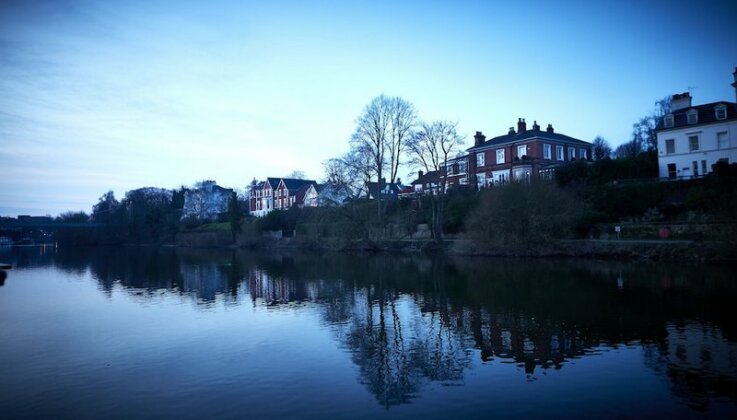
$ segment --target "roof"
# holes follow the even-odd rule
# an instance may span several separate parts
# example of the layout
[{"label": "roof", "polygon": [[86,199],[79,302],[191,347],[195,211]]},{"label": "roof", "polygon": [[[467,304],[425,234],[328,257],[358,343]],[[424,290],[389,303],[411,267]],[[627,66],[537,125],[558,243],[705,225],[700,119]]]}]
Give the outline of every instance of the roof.
[{"label": "roof", "polygon": [[495,146],[503,145],[511,143],[517,143],[537,139],[591,146],[591,143],[558,133],[533,128],[522,132],[511,132],[505,135],[492,138],[477,146],[470,147],[467,151],[477,150]]},{"label": "roof", "polygon": [[[693,106],[680,109],[667,115],[673,115],[674,119],[674,123],[673,127],[664,128],[664,117],[658,120],[656,129],[659,131],[664,130],[676,129],[684,127],[690,127],[719,122],[737,119],[737,103],[724,101],[719,101],[696,106]],[[726,119],[722,120],[716,119],[715,108],[720,105],[726,106]],[[695,110],[698,116],[696,124],[688,124],[687,115],[691,110]]]},{"label": "roof", "polygon": [[267,177],[267,181],[269,185],[270,185],[272,189],[276,189],[278,186],[281,179],[282,178],[279,178]]},{"label": "roof", "polygon": [[305,183],[307,184],[302,185],[297,191],[295,195],[296,197],[296,203],[300,203],[304,202],[304,198],[306,194],[310,187],[318,184]]},{"label": "roof", "polygon": [[296,179],[286,178],[281,178],[281,181],[284,182],[286,188],[290,190],[298,190],[306,185],[310,185],[313,184],[317,185],[317,182],[313,180]]},{"label": "roof", "polygon": [[423,184],[421,185],[432,183],[437,183],[438,181],[438,171],[432,171],[425,173],[420,176],[414,181],[410,185],[414,185]]},{"label": "roof", "polygon": [[[368,182],[367,187],[370,197],[377,197],[380,190],[381,192],[381,197],[386,198],[397,198],[397,196],[401,191],[403,187],[396,183],[391,183],[381,182],[381,185],[377,182]],[[389,193],[383,192],[388,185]]]}]

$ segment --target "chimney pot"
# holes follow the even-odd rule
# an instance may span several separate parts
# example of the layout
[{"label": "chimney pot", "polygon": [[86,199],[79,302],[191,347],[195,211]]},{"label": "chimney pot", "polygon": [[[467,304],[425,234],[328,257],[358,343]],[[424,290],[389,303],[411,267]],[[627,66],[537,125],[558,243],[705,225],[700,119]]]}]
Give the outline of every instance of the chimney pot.
[{"label": "chimney pot", "polygon": [[526,131],[526,123],[524,118],[519,118],[518,123],[517,131],[520,133],[522,133]]},{"label": "chimney pot", "polygon": [[509,130],[508,135],[515,134],[515,130],[514,127],[510,127]]},{"label": "chimney pot", "polygon": [[477,131],[474,137],[475,142],[474,143],[475,146],[478,146],[484,143],[485,139],[485,137],[482,133],[481,131]]},{"label": "chimney pot", "polygon": [[549,133],[554,133],[554,130],[552,124],[548,124],[546,131]]},{"label": "chimney pot", "polygon": [[418,173],[418,178],[422,177],[424,173],[422,170],[419,170]]},{"label": "chimney pot", "polygon": [[536,120],[535,120],[533,124],[532,129],[535,131],[539,131],[540,127],[537,123]]}]

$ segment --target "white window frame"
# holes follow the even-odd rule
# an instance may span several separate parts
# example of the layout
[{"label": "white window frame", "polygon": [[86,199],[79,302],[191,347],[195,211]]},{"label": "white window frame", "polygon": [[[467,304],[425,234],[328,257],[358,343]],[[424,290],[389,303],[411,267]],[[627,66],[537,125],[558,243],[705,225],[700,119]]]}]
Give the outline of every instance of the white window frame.
[{"label": "white window frame", "polygon": [[587,150],[585,149],[579,149],[579,158],[583,160],[587,160]]},{"label": "white window frame", "polygon": [[693,124],[697,124],[698,122],[698,114],[696,110],[692,109],[687,112],[687,123],[691,125]]},{"label": "white window frame", "polygon": [[[700,139],[698,134],[688,134],[688,144],[689,152],[695,152],[700,150]],[[694,148],[691,139],[695,138],[696,140],[696,147]]]},{"label": "white window frame", "polygon": [[666,128],[670,128],[674,126],[674,116],[671,114],[664,116],[664,127]]},{"label": "white window frame", "polygon": [[466,174],[468,171],[468,164],[466,160],[463,160],[458,162],[459,166],[459,174]]},{"label": "white window frame", "polygon": [[[675,152],[675,139],[666,139],[665,142],[665,153],[668,154],[674,154]],[[669,149],[669,145],[671,146]]]},{"label": "white window frame", "polygon": [[521,158],[522,160],[523,156],[527,156],[527,145],[521,145],[517,147],[517,155],[520,160]]},{"label": "white window frame", "polygon": [[[717,147],[718,149],[722,149],[729,148],[729,141],[728,132],[718,132],[716,133],[717,139]],[[724,142],[720,142],[723,138]]]},{"label": "white window frame", "polygon": [[505,149],[503,148],[496,150],[496,164],[501,164],[505,163]]},{"label": "white window frame", "polygon": [[552,160],[552,148],[550,144],[543,144],[543,154],[544,159]]},{"label": "white window frame", "polygon": [[575,148],[573,148],[569,147],[569,151],[568,156],[569,154],[569,160],[574,160],[575,158]]},{"label": "white window frame", "polygon": [[726,106],[724,105],[719,105],[715,107],[715,118],[718,120],[725,120],[727,112],[726,111]]},{"label": "white window frame", "polygon": [[556,145],[556,160],[563,161],[565,160],[564,148],[560,145]]},{"label": "white window frame", "polygon": [[476,154],[476,166],[479,167],[485,166],[485,152],[481,152]]},{"label": "white window frame", "polygon": [[486,177],[485,173],[481,172],[483,173],[478,173],[476,174],[477,182],[477,187],[480,189],[486,186]]}]

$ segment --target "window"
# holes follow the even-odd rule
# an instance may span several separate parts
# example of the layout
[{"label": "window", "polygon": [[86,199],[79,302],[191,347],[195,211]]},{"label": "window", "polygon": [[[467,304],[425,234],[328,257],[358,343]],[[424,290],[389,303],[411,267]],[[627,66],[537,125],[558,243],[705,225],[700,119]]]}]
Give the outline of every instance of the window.
[{"label": "window", "polygon": [[699,139],[698,135],[692,135],[688,137],[689,141],[689,151],[693,152],[694,151],[698,151],[699,149]]},{"label": "window", "polygon": [[527,156],[527,146],[525,145],[521,145],[523,146],[518,146],[517,151],[517,157],[520,159],[522,159]]},{"label": "window", "polygon": [[477,166],[477,167],[481,167],[485,165],[485,153],[483,152],[476,154]]},{"label": "window", "polygon": [[468,164],[466,160],[463,160],[459,162],[459,174],[464,174],[468,172]]},{"label": "window", "polygon": [[477,181],[477,187],[480,189],[486,186],[486,177],[485,173],[479,173],[476,175]]},{"label": "window", "polygon": [[674,139],[667,139],[666,138],[665,143],[666,154],[671,154],[675,153],[675,146]]},{"label": "window", "polygon": [[550,144],[543,144],[543,158],[546,159],[552,159],[552,148]]},{"label": "window", "polygon": [[706,160],[701,160],[701,166],[702,174],[705,175],[707,174],[707,164]]},{"label": "window", "polygon": [[556,145],[556,156],[557,160],[562,161],[564,160],[564,151],[563,146],[558,145],[557,147]]},{"label": "window", "polygon": [[715,115],[717,120],[722,120],[726,119],[726,106],[722,105],[718,105],[715,109]]},{"label": "window", "polygon": [[687,123],[690,124],[696,124],[698,121],[698,115],[696,110],[694,109],[688,111],[687,116]]},{"label": "window", "polygon": [[446,174],[449,175],[453,175],[453,164],[451,163],[446,165]]},{"label": "window", "polygon": [[698,169],[698,163],[697,161],[693,161],[692,164],[693,171],[693,175],[694,177],[698,177],[699,174]]},{"label": "window", "polygon": [[674,126],[674,116],[671,114],[664,116],[664,126],[665,128],[669,128]]},{"label": "window", "polygon": [[729,140],[727,136],[727,132],[720,132],[718,133],[717,134],[717,147],[720,149],[728,148],[729,146]]},{"label": "window", "polygon": [[505,161],[505,150],[503,149],[500,149],[496,150],[496,163],[499,164],[503,164]]},{"label": "window", "polygon": [[575,160],[575,148],[573,148],[569,147],[569,160]]},{"label": "window", "polygon": [[579,149],[579,155],[580,159],[586,160],[587,158],[587,150],[585,149]]}]

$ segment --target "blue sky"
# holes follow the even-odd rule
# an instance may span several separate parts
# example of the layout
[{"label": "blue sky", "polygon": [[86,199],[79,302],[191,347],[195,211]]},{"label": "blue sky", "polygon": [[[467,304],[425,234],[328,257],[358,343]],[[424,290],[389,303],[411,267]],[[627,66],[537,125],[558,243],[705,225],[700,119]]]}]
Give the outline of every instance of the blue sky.
[{"label": "blue sky", "polygon": [[127,190],[145,186],[172,188],[210,178],[227,187],[244,188],[253,177],[283,176],[297,169],[318,180],[322,176],[321,163],[346,151],[355,119],[370,100],[381,93],[405,98],[415,105],[421,118],[456,120],[468,143],[477,129],[490,136],[501,135],[521,117],[544,126],[551,122],[558,131],[588,141],[601,134],[615,146],[629,140],[632,123],[652,110],[654,100],[692,88],[695,103],[735,99],[731,74],[737,64],[737,3],[710,1],[621,2],[575,1],[547,2],[311,1],[4,1],[0,8],[0,215],[57,214],[66,210],[89,210],[102,194],[111,188],[120,199]]}]

